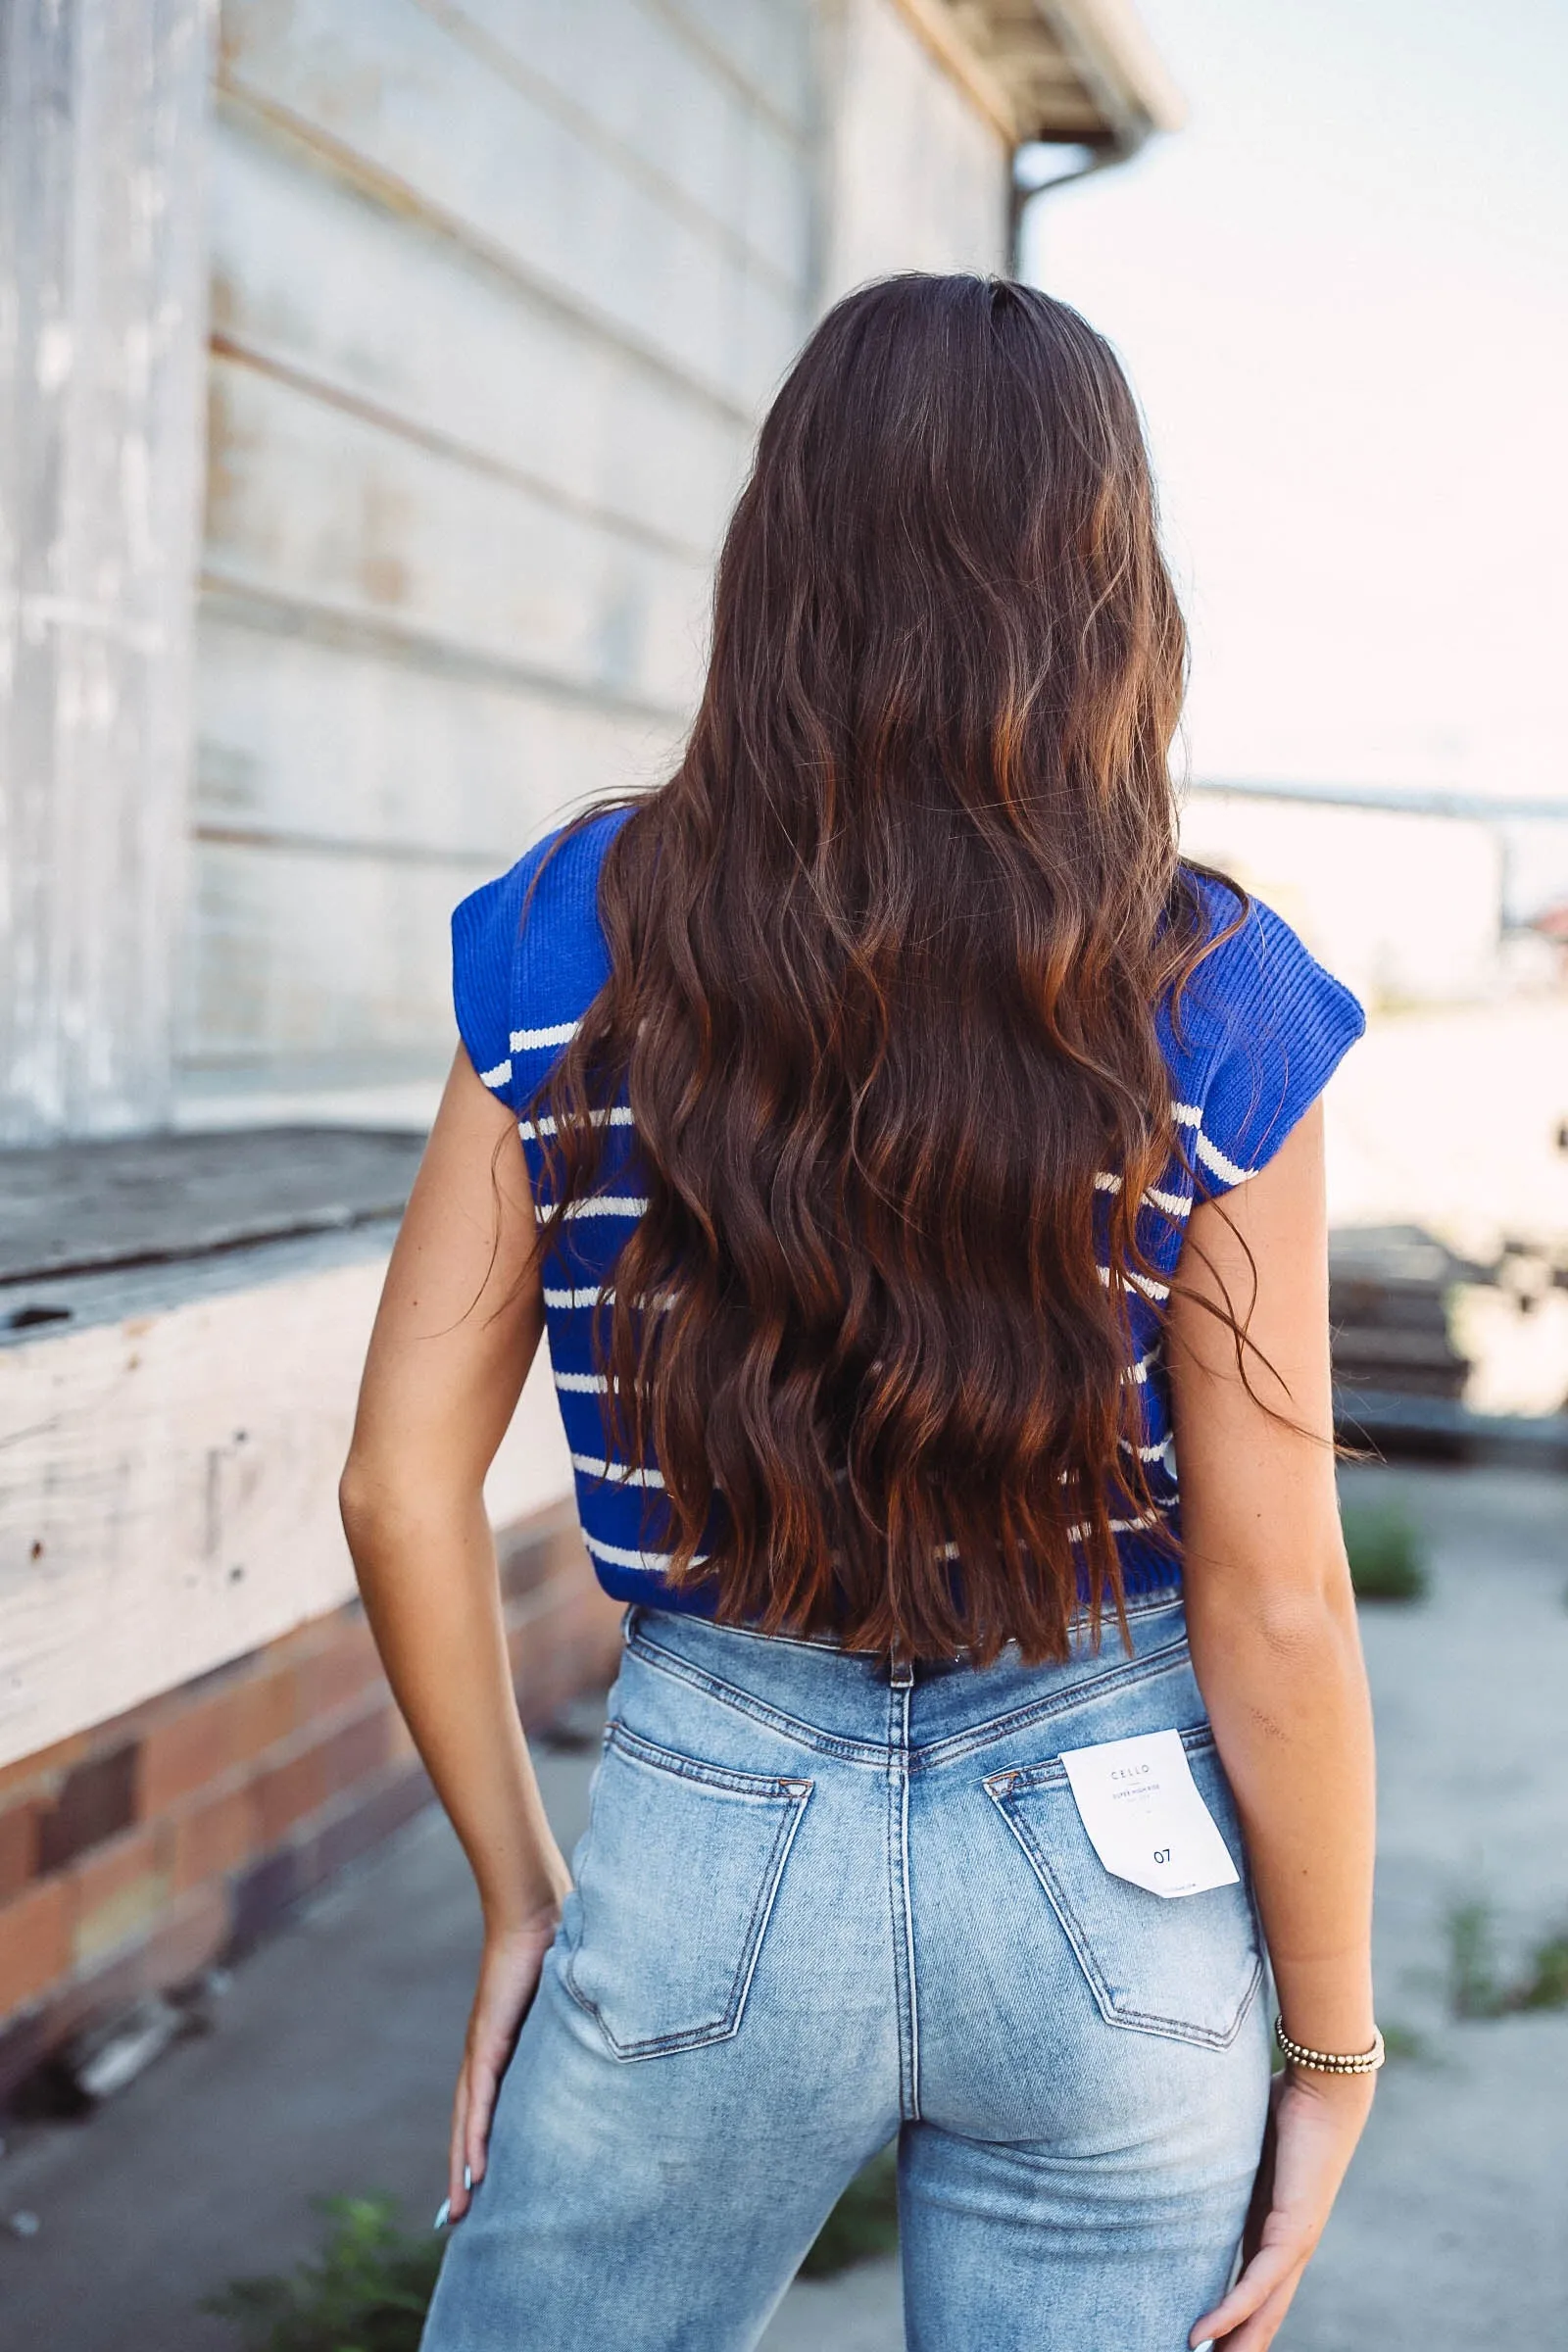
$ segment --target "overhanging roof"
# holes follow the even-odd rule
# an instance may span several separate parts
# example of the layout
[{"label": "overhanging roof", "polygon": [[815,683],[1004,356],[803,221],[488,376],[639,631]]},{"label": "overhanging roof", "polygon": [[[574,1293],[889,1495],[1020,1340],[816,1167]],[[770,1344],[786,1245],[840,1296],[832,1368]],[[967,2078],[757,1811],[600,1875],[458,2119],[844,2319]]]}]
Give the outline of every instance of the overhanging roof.
[{"label": "overhanging roof", "polygon": [[1036,140],[1089,145],[1123,156],[1135,152],[1153,131],[1178,129],[1186,118],[1185,103],[1128,0],[897,0],[903,12],[1012,146]]}]

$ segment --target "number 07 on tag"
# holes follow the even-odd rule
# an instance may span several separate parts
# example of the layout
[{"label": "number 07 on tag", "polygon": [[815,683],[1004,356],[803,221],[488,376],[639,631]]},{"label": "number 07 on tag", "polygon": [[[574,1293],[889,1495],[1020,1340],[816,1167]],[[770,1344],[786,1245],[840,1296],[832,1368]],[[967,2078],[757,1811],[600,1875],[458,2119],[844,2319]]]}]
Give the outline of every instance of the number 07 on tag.
[{"label": "number 07 on tag", "polygon": [[1060,1757],[1085,1830],[1106,1871],[1163,1897],[1179,1897],[1238,1883],[1238,1874],[1224,1840],[1195,1782],[1180,1732],[1171,1729],[1063,1752]]}]

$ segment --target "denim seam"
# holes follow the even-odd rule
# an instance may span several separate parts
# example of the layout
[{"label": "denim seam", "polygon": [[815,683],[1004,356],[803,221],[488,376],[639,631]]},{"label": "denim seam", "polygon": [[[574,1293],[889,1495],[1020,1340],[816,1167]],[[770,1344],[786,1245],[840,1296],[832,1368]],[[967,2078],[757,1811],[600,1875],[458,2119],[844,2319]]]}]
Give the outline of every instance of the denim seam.
[{"label": "denim seam", "polygon": [[[1065,1786],[1068,1776],[1060,1758],[1054,1757],[1031,1766],[1004,1769],[986,1778],[988,1792],[997,1796],[1006,1796],[1040,1788]],[[1179,1734],[1187,1754],[1205,1754],[1213,1750],[1216,1744],[1211,1726],[1205,1724],[1182,1729]]]},{"label": "denim seam", "polygon": [[[733,1624],[699,1616],[687,1616],[686,1621],[701,1624],[725,1637],[861,1662],[880,1661],[886,1654],[883,1650],[849,1648],[826,1637],[783,1633],[771,1635],[752,1626]],[[1179,1585],[1133,1596],[1125,1601],[1125,1613],[1130,1623],[1163,1613],[1183,1604],[1186,1594]],[[639,1602],[628,1604],[622,1618],[623,1628],[634,1611],[641,1616],[651,1607],[657,1612],[658,1604]]]},{"label": "denim seam", "polygon": [[[1261,1953],[1254,1947],[1251,1973],[1228,2029],[1219,2030],[1117,2003],[1094,1954],[1092,1939],[1032,1834],[1026,1831],[1009,1810],[1015,1781],[1025,1781],[1027,1776],[1003,1773],[983,1782],[986,1791],[1005,1823],[1057,1916],[1103,2019],[1112,2026],[1217,2050],[1233,2047],[1251,2006],[1262,1975]],[[1249,1912],[1256,1944],[1256,1910],[1248,1894]],[[1028,1780],[1029,1787],[1055,1786],[1054,1779]]]},{"label": "denim seam", "polygon": [[907,1811],[909,1781],[909,1715],[911,1685],[890,1682],[887,1751],[887,1854],[891,1926],[894,1939],[894,1985],[899,2055],[901,2118],[911,2122],[919,2120],[917,2000],[914,1974],[907,1849]]},{"label": "denim seam", "polygon": [[593,2021],[616,2061],[629,2063],[709,2045],[733,2037],[739,2029],[766,1929],[793,1842],[812,1792],[810,1784],[790,1787],[780,1781],[774,1799],[786,1807],[750,1914],[724,2015],[715,2023],[622,2043],[613,2036],[598,2004],[578,1987],[572,1972],[583,1942],[580,1935],[563,1969],[562,1978],[568,1994]]},{"label": "denim seam", "polygon": [[911,1760],[912,1770],[930,1770],[1080,1706],[1087,1698],[1113,1695],[1191,1663],[1186,1635],[1154,1651],[1070,1684],[1050,1695],[914,1750]]},{"label": "denim seam", "polygon": [[632,1638],[628,1645],[649,1668],[682,1680],[738,1713],[763,1723],[804,1745],[847,1762],[868,1765],[882,1771],[886,1766],[886,1749],[867,1742],[838,1738],[786,1713],[668,1652],[641,1633]]},{"label": "denim seam", "polygon": [[634,1732],[617,1718],[606,1725],[605,1743],[648,1768],[703,1785],[713,1787],[746,1799],[776,1803],[790,1776],[749,1774],[710,1764],[663,1747]]},{"label": "denim seam", "polygon": [[[1091,1695],[1114,1694],[1189,1661],[1186,1635],[1151,1653],[1074,1682],[1052,1696],[1012,1710],[925,1746],[910,1749],[909,1771],[923,1771],[942,1765],[1077,1706]],[[766,1725],[803,1745],[850,1763],[885,1769],[887,1749],[831,1734],[788,1713],[668,1651],[639,1629],[628,1634],[627,1647],[652,1669],[683,1681],[736,1712]]]}]

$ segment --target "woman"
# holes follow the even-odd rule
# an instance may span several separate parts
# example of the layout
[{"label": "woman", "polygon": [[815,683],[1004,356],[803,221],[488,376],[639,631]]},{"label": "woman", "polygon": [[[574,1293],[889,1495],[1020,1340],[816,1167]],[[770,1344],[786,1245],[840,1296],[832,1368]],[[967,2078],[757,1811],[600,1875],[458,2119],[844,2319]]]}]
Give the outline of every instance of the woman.
[{"label": "woman", "polygon": [[[1213,2339],[1257,2352],[1274,2337],[1358,2138],[1380,2054],[1370,1994],[1371,1737],[1331,1446],[1320,1092],[1361,1015],[1275,914],[1177,858],[1168,763],[1186,656],[1134,404],[1110,351],[1071,310],[1012,283],[908,275],[852,295],[815,331],[770,413],[720,561],[707,690],[680,767],[662,790],[568,827],[457,910],[459,1052],[387,1279],[342,1498],[364,1593],[394,1689],[478,1880],[486,1936],[452,2125],[449,2244],[427,2349],[752,2346],[843,2185],[896,2133],[908,2340],[920,2352],[1165,2352]],[[624,1659],[574,1883],[544,1819],[513,1702],[481,1483],[544,1330],[599,1578],[627,1606]],[[1259,1922],[1292,2053],[1272,2102]]]}]

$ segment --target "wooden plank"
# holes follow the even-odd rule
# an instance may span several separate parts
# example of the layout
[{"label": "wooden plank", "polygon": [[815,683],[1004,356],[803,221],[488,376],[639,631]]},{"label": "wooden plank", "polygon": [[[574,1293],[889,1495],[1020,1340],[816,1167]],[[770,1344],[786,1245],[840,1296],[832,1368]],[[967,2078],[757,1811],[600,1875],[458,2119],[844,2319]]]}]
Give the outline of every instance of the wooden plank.
[{"label": "wooden plank", "polygon": [[831,141],[831,204],[821,296],[829,301],[867,278],[898,269],[994,270],[1004,267],[1007,226],[1007,148],[994,125],[955,84],[893,0],[847,0]]},{"label": "wooden plank", "polygon": [[457,1040],[450,1001],[449,915],[455,902],[486,878],[492,861],[478,861],[466,875],[444,866],[326,853],[304,846],[270,847],[200,839],[195,845],[189,990],[179,1059],[187,1067],[322,1064],[323,1083],[369,1083],[446,1063]]},{"label": "wooden plank", "polygon": [[169,1103],[173,942],[177,940],[188,737],[190,588],[201,457],[199,411],[205,281],[200,190],[212,15],[207,0],[74,0],[70,6],[0,11],[0,928],[7,958],[0,984],[0,1140],[122,1128],[160,1117]]},{"label": "wooden plank", "polygon": [[[612,170],[603,152],[512,83],[411,0],[298,0],[284,13],[260,0],[231,0],[223,16],[222,81],[346,159],[359,159],[412,211],[427,208],[452,227],[608,318],[748,411],[760,399],[766,382],[737,333],[741,286],[751,273],[728,238],[652,197],[641,175]],[[780,286],[775,297],[780,352],[794,343],[801,304]]]},{"label": "wooden plank", "polygon": [[731,415],[701,402],[560,313],[528,301],[518,285],[468,265],[460,249],[374,206],[255,136],[251,118],[230,112],[220,119],[214,142],[212,194],[213,325],[220,335],[275,364],[295,368],[329,392],[372,404],[418,432],[533,483],[559,502],[703,559],[712,554],[745,465],[748,437]]},{"label": "wooden plank", "polygon": [[[681,24],[636,0],[596,0],[593,8],[518,7],[517,0],[420,0],[423,7],[526,89],[537,89],[605,145],[607,156],[624,169],[641,168],[653,184],[667,183],[760,266],[802,296],[808,274],[810,140],[808,126],[781,119],[761,85],[716,71],[711,49],[692,41]],[[772,7],[768,18],[788,25],[792,10]]]},{"label": "wooden plank", "polygon": [[199,828],[272,833],[448,862],[461,856],[492,871],[502,871],[561,812],[593,797],[661,780],[674,760],[674,728],[539,695],[434,672],[292,636],[268,635],[209,608],[199,627],[196,817]]},{"label": "wooden plank", "polygon": [[766,108],[805,140],[812,136],[816,96],[813,53],[814,10],[801,0],[642,0],[650,12],[674,26],[732,76],[756,106]]},{"label": "wooden plank", "polygon": [[[1024,136],[1018,117],[1016,89],[999,77],[999,51],[995,38],[988,39],[984,17],[979,25],[964,28],[979,32],[979,46],[966,36],[949,0],[894,0],[894,6],[944,73],[990,124],[1009,152]],[[1054,36],[1030,0],[1026,40],[1032,44],[1030,54],[1054,47]]]},{"label": "wooden plank", "polygon": [[210,378],[210,462],[205,568],[215,582],[303,599],[326,613],[390,617],[438,643],[535,665],[583,689],[633,694],[673,713],[690,707],[698,687],[709,582],[705,565],[621,540],[521,488],[491,478],[231,359],[215,354]]},{"label": "wooden plank", "polygon": [[[422,1148],[419,1138],[406,1134],[283,1128],[247,1137],[156,1135],[104,1142],[73,1142],[0,1154],[0,1284],[217,1253],[242,1245],[317,1231],[340,1231],[402,1213]],[[7,1300],[0,1295],[0,1326],[6,1322]]]},{"label": "wooden plank", "polygon": [[[32,1752],[273,1639],[352,1595],[352,1571],[336,1516],[335,1484],[348,1444],[358,1378],[385,1265],[383,1248],[356,1257],[350,1238],[334,1246],[349,1261],[0,1350],[0,1425],[8,1431],[7,1473],[0,1494],[0,1764]],[[541,1353],[486,1491],[493,1519],[501,1525],[558,1501],[571,1485],[546,1360]]]}]

